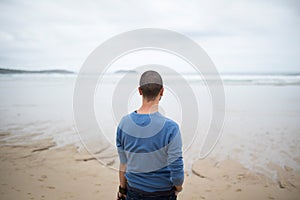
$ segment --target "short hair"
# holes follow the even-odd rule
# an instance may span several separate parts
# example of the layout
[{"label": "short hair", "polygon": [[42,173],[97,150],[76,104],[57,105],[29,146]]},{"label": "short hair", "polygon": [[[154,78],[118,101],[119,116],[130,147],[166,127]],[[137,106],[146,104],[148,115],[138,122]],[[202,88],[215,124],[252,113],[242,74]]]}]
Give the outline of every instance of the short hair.
[{"label": "short hair", "polygon": [[158,95],[163,86],[163,82],[161,77],[159,73],[155,71],[150,70],[145,72],[141,75],[139,86],[140,84],[140,90],[141,88],[143,97],[147,99],[148,100],[154,100]]}]

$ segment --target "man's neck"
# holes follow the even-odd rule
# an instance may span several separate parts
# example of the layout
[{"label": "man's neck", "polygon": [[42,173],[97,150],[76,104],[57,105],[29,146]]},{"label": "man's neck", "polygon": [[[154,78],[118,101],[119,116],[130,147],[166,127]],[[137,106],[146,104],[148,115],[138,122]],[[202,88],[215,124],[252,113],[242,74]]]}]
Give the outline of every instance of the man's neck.
[{"label": "man's neck", "polygon": [[158,109],[159,99],[156,99],[152,101],[148,101],[145,99],[143,99],[143,101],[142,105],[137,111],[137,113],[142,114],[148,114],[158,112]]}]

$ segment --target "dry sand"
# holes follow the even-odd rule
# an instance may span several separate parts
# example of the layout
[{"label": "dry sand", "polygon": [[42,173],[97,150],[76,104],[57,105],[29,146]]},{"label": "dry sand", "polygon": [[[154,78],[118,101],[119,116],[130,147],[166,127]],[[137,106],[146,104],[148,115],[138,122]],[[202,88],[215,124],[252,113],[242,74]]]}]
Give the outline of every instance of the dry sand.
[{"label": "dry sand", "polygon": [[[116,192],[118,185],[118,172],[100,164],[97,160],[93,159],[86,151],[78,151],[76,147],[72,145],[57,148],[52,139],[47,139],[31,141],[29,136],[17,140],[23,140],[25,145],[19,145],[9,144],[2,139],[9,136],[7,132],[0,135],[1,142],[0,145],[1,162],[0,167],[0,199],[5,200],[42,199],[40,200],[71,199],[86,199],[90,200],[97,199],[115,199]],[[300,173],[287,166],[283,168],[274,164],[270,163],[269,168],[278,171],[278,180],[274,181],[261,174],[258,174],[248,170],[236,161],[230,160],[218,162],[210,158],[206,158],[195,163],[191,174],[186,176],[183,192],[179,194],[178,199],[205,199],[216,200],[221,199],[227,200],[241,199],[243,200],[262,199],[300,200]]]}]

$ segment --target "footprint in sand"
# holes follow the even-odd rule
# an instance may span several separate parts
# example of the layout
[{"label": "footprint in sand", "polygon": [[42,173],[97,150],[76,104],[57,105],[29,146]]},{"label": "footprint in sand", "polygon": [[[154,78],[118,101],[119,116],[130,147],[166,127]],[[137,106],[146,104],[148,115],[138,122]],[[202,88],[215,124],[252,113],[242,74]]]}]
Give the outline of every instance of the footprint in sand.
[{"label": "footprint in sand", "polygon": [[47,175],[42,175],[41,178],[46,179],[47,177]]},{"label": "footprint in sand", "polygon": [[55,189],[55,187],[53,186],[47,186],[48,189]]},{"label": "footprint in sand", "polygon": [[43,182],[46,178],[47,180],[47,175],[42,175],[41,174],[40,179],[37,180],[39,181]]}]

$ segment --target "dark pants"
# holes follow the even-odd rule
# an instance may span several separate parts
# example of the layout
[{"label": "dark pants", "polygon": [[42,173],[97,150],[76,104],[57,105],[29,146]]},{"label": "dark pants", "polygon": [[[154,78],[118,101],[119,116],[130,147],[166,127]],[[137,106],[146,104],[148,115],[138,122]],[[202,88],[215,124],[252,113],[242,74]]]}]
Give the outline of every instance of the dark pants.
[{"label": "dark pants", "polygon": [[129,187],[127,193],[126,200],[176,200],[177,198],[175,194],[175,190],[173,189],[169,191],[151,192],[146,192],[133,188]]}]

